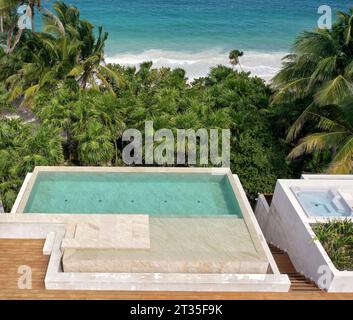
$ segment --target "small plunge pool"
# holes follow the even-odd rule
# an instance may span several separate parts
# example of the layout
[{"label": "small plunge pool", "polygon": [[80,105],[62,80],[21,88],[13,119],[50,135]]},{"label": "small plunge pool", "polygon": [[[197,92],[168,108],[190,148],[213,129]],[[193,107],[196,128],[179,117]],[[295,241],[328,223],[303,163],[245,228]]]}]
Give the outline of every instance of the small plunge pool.
[{"label": "small plunge pool", "polygon": [[340,193],[333,189],[329,188],[315,188],[292,187],[292,191],[295,195],[298,201],[304,210],[306,214],[310,217],[348,217],[352,216],[352,210]]}]

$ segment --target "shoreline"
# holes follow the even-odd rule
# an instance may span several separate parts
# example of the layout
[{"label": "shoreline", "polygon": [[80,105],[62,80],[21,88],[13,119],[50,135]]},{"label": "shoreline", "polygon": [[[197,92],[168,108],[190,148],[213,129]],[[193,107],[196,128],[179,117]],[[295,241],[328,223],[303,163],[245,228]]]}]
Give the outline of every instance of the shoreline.
[{"label": "shoreline", "polygon": [[[198,52],[167,51],[165,50],[152,49],[137,53],[131,53],[125,52],[112,55],[106,55],[105,59],[107,63],[114,63],[126,66],[134,66],[138,67],[139,64],[146,61],[152,61],[154,68],[168,67],[172,68],[181,68],[185,70],[189,81],[201,77],[206,76],[211,68],[220,65],[231,67],[228,57],[229,52],[217,50],[210,50]],[[241,69],[238,65],[235,69],[250,72],[254,76],[258,76],[268,83],[279,70],[281,66],[281,59],[289,53],[283,51],[265,52],[248,50],[244,52],[244,56],[240,58]]]}]

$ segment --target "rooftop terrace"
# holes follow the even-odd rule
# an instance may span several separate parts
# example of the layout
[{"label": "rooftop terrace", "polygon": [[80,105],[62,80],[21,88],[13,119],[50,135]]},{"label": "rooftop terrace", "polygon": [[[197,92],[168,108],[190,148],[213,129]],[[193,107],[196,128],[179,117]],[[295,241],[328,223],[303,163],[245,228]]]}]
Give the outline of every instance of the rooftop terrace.
[{"label": "rooftop terrace", "polygon": [[[319,290],[312,284],[300,275],[296,273],[287,255],[273,247],[271,249],[281,272],[289,274],[292,284],[290,292],[286,293],[242,292],[161,292],[117,291],[79,291],[45,290],[44,280],[49,258],[42,253],[44,243],[44,239],[0,239],[0,264],[2,267],[2,271],[0,275],[0,299],[252,299],[256,300],[279,299],[353,299],[353,294],[333,293],[327,293]],[[32,289],[19,289],[17,285],[18,277],[18,265],[28,265],[32,266]]]}]

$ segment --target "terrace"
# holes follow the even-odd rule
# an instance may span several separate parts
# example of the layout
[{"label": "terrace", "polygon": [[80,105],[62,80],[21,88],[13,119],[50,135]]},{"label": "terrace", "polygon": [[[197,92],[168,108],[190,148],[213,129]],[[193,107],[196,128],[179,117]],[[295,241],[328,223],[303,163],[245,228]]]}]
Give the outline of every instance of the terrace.
[{"label": "terrace", "polygon": [[[46,290],[45,283],[46,272],[50,257],[43,254],[44,239],[0,239],[0,250],[2,254],[0,257],[0,263],[2,267],[2,271],[0,275],[0,299],[252,299],[256,300],[273,299],[347,299],[352,298],[350,294],[336,293],[328,293],[321,291],[311,283],[295,272],[294,268],[286,254],[271,246],[272,253],[282,274],[289,274],[292,284],[289,292],[273,293],[275,292],[207,292],[145,291],[129,291],[59,290]],[[32,266],[32,289],[20,289],[18,286],[18,265],[28,265]]]},{"label": "terrace", "polygon": [[0,238],[13,239],[45,239],[43,253],[50,256],[45,277],[45,288],[55,290],[100,290],[165,291],[193,292],[197,291],[220,292],[251,291],[288,291],[290,284],[288,277],[280,273],[255,218],[238,178],[227,169],[165,168],[115,168],[37,167],[34,172],[27,175],[11,214],[1,214],[0,219]]}]

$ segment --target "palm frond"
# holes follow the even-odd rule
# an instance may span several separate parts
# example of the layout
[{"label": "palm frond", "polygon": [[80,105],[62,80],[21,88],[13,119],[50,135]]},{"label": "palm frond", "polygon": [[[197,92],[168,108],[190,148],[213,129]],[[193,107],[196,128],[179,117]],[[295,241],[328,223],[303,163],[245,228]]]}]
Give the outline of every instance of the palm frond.
[{"label": "palm frond", "polygon": [[337,121],[333,120],[321,115],[317,114],[312,114],[312,119],[314,119],[318,122],[317,123],[316,127],[321,130],[328,131],[332,131],[330,132],[337,131],[344,131],[348,129],[342,124],[341,124]]},{"label": "palm frond", "polygon": [[292,160],[300,156],[305,154],[309,154],[315,151],[320,151],[329,149],[334,147],[340,144],[349,134],[346,130],[341,132],[317,133],[312,134],[302,139],[299,143],[290,153],[287,157],[288,159]]},{"label": "palm frond", "polygon": [[312,103],[306,108],[294,123],[290,128],[286,138],[287,141],[292,141],[297,138],[297,137],[301,131],[305,123],[310,119],[311,119],[313,112],[312,112],[315,107],[316,107],[314,103]]},{"label": "palm frond", "polygon": [[40,88],[39,83],[28,88],[24,91],[24,98],[22,102],[21,103],[20,107],[22,107],[31,104],[31,102],[33,98]]},{"label": "palm frond", "polygon": [[330,31],[326,29],[320,29],[316,31],[306,31],[300,36],[296,39],[294,46],[294,52],[301,55],[309,53],[314,55],[318,57],[325,57],[332,56],[338,54],[338,46]]},{"label": "palm frond", "polygon": [[[65,36],[65,29],[62,23],[59,18],[50,11],[48,9],[44,8],[43,10],[43,14],[44,30],[46,32],[54,31],[54,30],[59,34],[61,34],[61,36]],[[54,28],[55,26],[56,28],[56,29]]]},{"label": "palm frond", "polygon": [[322,106],[327,105],[336,105],[341,103],[344,99],[353,94],[353,84],[346,80],[342,75],[338,75],[336,78],[323,85],[323,87],[315,94],[314,99],[315,103]]},{"label": "palm frond", "polygon": [[337,173],[343,174],[347,174],[352,173],[353,165],[352,167],[353,161],[352,163],[353,157],[353,137],[351,134],[347,139],[342,145],[339,149],[337,153],[334,157],[328,169],[328,172],[330,173],[339,174]]},{"label": "palm frond", "polygon": [[102,68],[107,75],[109,77],[114,80],[118,87],[123,88],[127,85],[126,84],[124,77],[117,71],[114,71],[102,64],[101,63],[100,68]]},{"label": "palm frond", "polygon": [[320,84],[325,81],[330,80],[336,76],[337,76],[337,56],[329,56],[329,57],[322,59],[318,64],[315,70],[312,74],[310,78],[310,81],[308,85],[308,91],[310,91],[313,87],[315,85],[319,83]]},{"label": "palm frond", "polygon": [[276,92],[273,97],[272,102],[273,103],[279,103],[284,101],[293,100],[301,98],[304,98],[307,94],[305,89],[307,88],[310,80],[310,78],[299,78],[301,79],[296,79],[287,83]]}]

